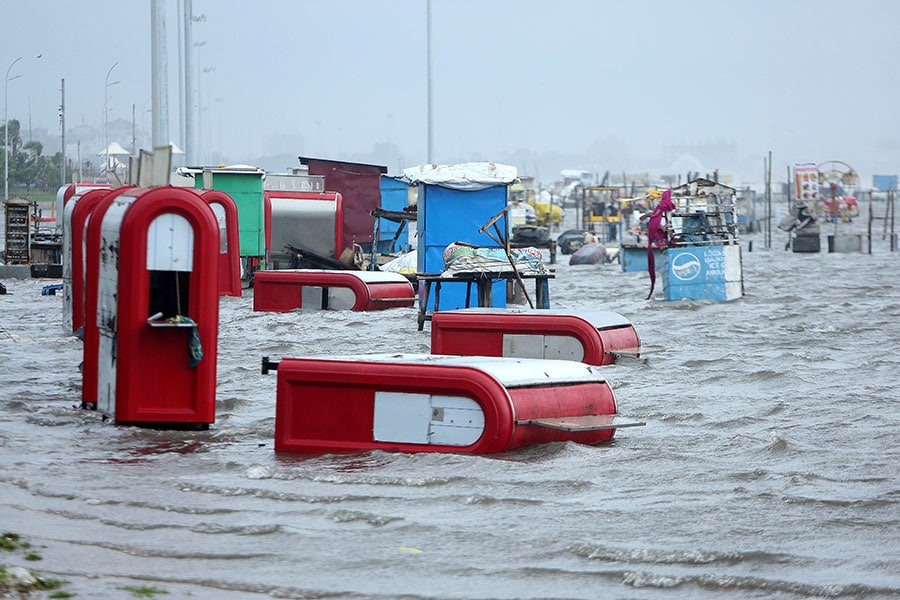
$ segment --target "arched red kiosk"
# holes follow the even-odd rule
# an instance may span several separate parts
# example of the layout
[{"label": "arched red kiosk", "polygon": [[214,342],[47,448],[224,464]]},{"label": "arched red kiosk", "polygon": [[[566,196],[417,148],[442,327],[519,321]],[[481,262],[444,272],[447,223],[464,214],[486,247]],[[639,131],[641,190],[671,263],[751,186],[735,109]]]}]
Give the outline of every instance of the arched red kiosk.
[{"label": "arched red kiosk", "polygon": [[220,295],[237,296],[242,296],[240,264],[240,247],[238,223],[238,211],[236,203],[227,193],[219,190],[197,190],[201,196],[212,208],[219,225],[219,262],[218,266]]},{"label": "arched red kiosk", "polygon": [[121,423],[206,426],[214,421],[218,319],[218,270],[219,242],[218,225],[210,206],[191,190],[171,187],[122,189],[106,196],[93,211],[88,227],[82,400],[85,405],[94,405]]}]

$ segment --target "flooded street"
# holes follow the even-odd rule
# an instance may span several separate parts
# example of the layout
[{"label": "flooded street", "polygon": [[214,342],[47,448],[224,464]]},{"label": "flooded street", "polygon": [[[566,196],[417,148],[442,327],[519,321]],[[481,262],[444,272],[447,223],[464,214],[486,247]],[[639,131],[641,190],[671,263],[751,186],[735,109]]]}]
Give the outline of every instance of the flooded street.
[{"label": "flooded street", "polygon": [[751,234],[742,240],[745,297],[728,303],[663,300],[662,282],[649,302],[647,273],[623,273],[618,264],[568,266],[568,256],[560,255],[550,287],[551,308],[613,310],[632,321],[644,345],[660,348],[644,360],[603,367],[617,395],[620,413],[647,421],[647,426],[620,430],[610,445],[549,444],[488,456],[383,453],[312,456],[276,455],[273,449],[276,375],[261,375],[260,359],[388,352],[429,353],[430,327],[418,332],[414,307],[372,312],[253,312],[252,290],[220,300],[216,423],[207,431],[157,431],[113,424],[97,412],[80,410],[82,343],[62,330],[62,296],[41,296],[41,287],[56,280],[4,280],[10,294],[0,297],[0,529],[23,535],[43,558],[29,563],[17,554],[3,554],[0,565],[19,565],[62,580],[81,599],[132,598],[125,586],[155,586],[173,598],[596,599],[900,598],[900,460],[898,394],[900,387],[900,256],[878,237],[872,253],[828,254],[823,225],[823,253],[784,252],[785,232],[774,231],[772,249],[765,249],[763,233]]}]

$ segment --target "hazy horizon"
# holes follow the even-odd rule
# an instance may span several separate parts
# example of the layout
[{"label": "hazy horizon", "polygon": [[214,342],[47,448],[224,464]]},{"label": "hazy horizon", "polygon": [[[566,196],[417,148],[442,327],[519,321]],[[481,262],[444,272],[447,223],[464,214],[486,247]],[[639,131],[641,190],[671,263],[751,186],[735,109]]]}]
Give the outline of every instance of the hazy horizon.
[{"label": "hazy horizon", "polygon": [[[518,167],[551,181],[560,167],[615,173],[667,169],[694,163],[740,180],[761,180],[763,156],[773,151],[773,177],[783,179],[787,164],[841,160],[855,167],[867,187],[873,174],[895,174],[900,166],[900,125],[891,105],[900,75],[889,63],[900,51],[895,31],[900,3],[869,0],[848,4],[836,1],[722,2],[711,0],[608,2],[586,0],[534,1],[431,0],[433,131],[434,162],[516,159]],[[283,0],[253,2],[193,0],[195,59],[201,107],[199,158],[241,163],[268,157],[318,156],[340,160],[384,159],[390,169],[428,162],[426,0],[304,2]],[[6,93],[9,118],[57,135],[56,144],[45,148],[45,155],[59,151],[60,79],[65,79],[67,148],[79,127],[102,129],[107,98],[109,123],[129,122],[125,140],[119,125],[114,141],[130,148],[132,119],[140,148],[150,147],[150,3],[90,0],[80,3],[37,0],[5,3],[6,34],[0,41],[0,68],[11,67]],[[169,139],[184,148],[179,124],[178,0],[161,0],[167,9]],[[85,155],[102,151],[102,140],[82,140]]]}]

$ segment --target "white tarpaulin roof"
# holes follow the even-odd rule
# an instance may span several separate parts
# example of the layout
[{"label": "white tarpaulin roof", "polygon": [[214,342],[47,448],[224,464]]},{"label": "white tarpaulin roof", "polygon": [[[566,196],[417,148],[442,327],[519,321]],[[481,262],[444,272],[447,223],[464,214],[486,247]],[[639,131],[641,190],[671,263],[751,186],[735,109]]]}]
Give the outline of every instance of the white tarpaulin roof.
[{"label": "white tarpaulin roof", "polygon": [[449,188],[474,191],[497,185],[513,183],[517,178],[517,168],[513,166],[491,162],[470,162],[450,165],[444,165],[426,164],[407,168],[403,170],[404,177],[412,184],[420,183],[437,185]]},{"label": "white tarpaulin roof", "polygon": [[126,151],[118,142],[112,141],[104,152],[103,150],[96,155],[101,156],[106,156],[104,155],[113,156],[130,155],[130,152]]}]

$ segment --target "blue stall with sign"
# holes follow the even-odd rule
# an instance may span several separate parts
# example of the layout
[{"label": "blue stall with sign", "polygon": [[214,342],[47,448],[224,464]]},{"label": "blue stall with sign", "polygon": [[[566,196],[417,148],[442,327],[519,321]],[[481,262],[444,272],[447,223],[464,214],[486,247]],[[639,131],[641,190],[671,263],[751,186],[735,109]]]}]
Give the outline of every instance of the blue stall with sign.
[{"label": "blue stall with sign", "polygon": [[743,296],[742,258],[738,236],[734,189],[714,181],[700,178],[673,189],[671,197],[675,208],[671,213],[672,235],[668,246],[662,253],[661,272],[666,300],[690,299],[695,300],[730,301]]}]

